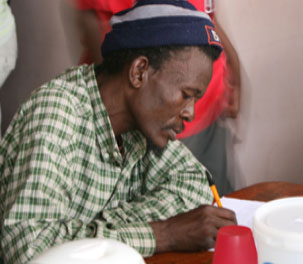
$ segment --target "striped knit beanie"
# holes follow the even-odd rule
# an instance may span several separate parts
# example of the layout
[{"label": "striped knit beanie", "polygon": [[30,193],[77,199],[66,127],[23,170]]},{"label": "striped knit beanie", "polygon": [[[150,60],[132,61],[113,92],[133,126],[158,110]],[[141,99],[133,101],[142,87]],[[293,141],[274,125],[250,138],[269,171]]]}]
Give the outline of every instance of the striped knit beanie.
[{"label": "striped knit beanie", "polygon": [[111,18],[110,22],[112,26],[112,30],[106,35],[101,49],[103,57],[113,51],[124,49],[140,48],[155,47],[171,45],[197,46],[204,45],[214,46],[222,51],[222,45],[219,38],[214,29],[214,26],[209,16],[206,14],[197,10],[194,6],[185,0],[140,0],[131,8],[117,13]]}]

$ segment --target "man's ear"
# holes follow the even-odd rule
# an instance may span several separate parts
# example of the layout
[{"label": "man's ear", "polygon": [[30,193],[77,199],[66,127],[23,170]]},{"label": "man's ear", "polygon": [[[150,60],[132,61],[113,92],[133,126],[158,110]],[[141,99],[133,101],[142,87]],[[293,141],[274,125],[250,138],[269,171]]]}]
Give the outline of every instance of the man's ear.
[{"label": "man's ear", "polygon": [[134,88],[139,88],[143,86],[147,79],[149,65],[148,58],[144,56],[140,56],[136,58],[132,61],[132,62],[129,69],[129,80],[131,84]]}]

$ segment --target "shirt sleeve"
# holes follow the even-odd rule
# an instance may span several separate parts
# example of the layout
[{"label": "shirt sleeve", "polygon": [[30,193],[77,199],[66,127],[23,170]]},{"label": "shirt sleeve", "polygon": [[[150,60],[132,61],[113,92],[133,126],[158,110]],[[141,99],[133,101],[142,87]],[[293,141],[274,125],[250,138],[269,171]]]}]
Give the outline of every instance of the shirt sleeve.
[{"label": "shirt sleeve", "polygon": [[112,14],[131,7],[134,4],[135,0],[86,0],[71,0],[74,1],[74,5],[79,9],[93,9],[98,12],[107,12]]},{"label": "shirt sleeve", "polygon": [[[120,225],[115,224],[121,221],[108,222],[106,219],[98,218],[93,214],[90,218],[77,207],[77,213],[71,206],[72,197],[79,199],[90,199],[80,194],[76,196],[71,196],[75,188],[73,180],[74,165],[70,163],[68,156],[72,150],[52,132],[58,125],[57,121],[60,120],[62,127],[59,134],[66,133],[65,138],[70,137],[69,125],[65,125],[71,121],[71,116],[65,114],[71,111],[66,107],[59,117],[53,112],[52,116],[48,116],[47,112],[38,111],[36,115],[25,113],[30,107],[25,110],[21,110],[10,126],[0,146],[0,183],[1,189],[0,193],[1,223],[1,249],[5,263],[26,263],[33,258],[52,246],[76,239],[96,237],[112,238],[129,244],[140,250],[144,255],[151,255],[155,247],[152,229],[146,222],[124,223]],[[37,119],[54,118],[48,122],[49,126]],[[51,104],[51,100],[39,103],[44,106]],[[56,102],[55,107],[60,111],[60,106]],[[35,126],[39,127],[38,132]],[[30,116],[31,120],[27,120]]]},{"label": "shirt sleeve", "polygon": [[[141,192],[134,192],[132,200],[129,202],[120,200],[118,208],[107,209],[102,212],[102,218],[116,226],[121,226],[123,231],[121,234],[125,242],[133,247],[137,248],[145,257],[154,253],[155,246],[149,242],[155,243],[154,240],[144,227],[140,230],[140,225],[134,227],[133,223],[147,223],[167,219],[178,214],[186,212],[203,204],[210,204],[213,200],[210,189],[208,185],[205,173],[205,169],[180,142],[176,143],[176,147],[168,150],[162,156],[160,160],[154,156],[148,159],[149,166],[147,171],[144,171],[144,186],[146,189]],[[102,231],[97,234],[102,236]]]}]

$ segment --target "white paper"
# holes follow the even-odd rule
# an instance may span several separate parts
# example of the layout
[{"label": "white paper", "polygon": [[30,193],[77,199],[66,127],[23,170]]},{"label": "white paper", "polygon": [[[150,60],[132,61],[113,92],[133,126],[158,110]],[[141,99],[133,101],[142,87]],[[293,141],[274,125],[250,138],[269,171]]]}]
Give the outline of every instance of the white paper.
[{"label": "white paper", "polygon": [[[235,199],[235,198],[222,197],[221,200],[223,207],[234,211],[236,215],[238,224],[239,225],[248,227],[252,229],[253,224],[253,220],[254,214],[257,208],[266,202],[262,202],[250,200]],[[208,251],[214,251],[214,248],[213,248]]]},{"label": "white paper", "polygon": [[221,200],[223,207],[234,211],[236,214],[238,225],[240,225],[248,227],[252,229],[253,221],[254,214],[257,208],[266,202],[264,202],[238,199],[225,197],[222,197]]}]

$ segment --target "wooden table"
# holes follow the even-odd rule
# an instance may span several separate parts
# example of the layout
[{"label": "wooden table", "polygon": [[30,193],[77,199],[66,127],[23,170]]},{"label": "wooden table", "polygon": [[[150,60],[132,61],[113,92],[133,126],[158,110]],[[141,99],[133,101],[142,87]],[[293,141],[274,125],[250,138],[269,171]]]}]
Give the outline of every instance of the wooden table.
[{"label": "wooden table", "polygon": [[[242,189],[234,192],[226,196],[240,199],[244,199],[262,201],[269,201],[275,199],[288,197],[295,196],[303,196],[303,184],[297,184],[285,182],[263,182]],[[189,253],[180,253],[172,252],[170,253],[157,254],[149,258],[145,258],[146,264],[211,264],[212,260],[213,252]]]}]

